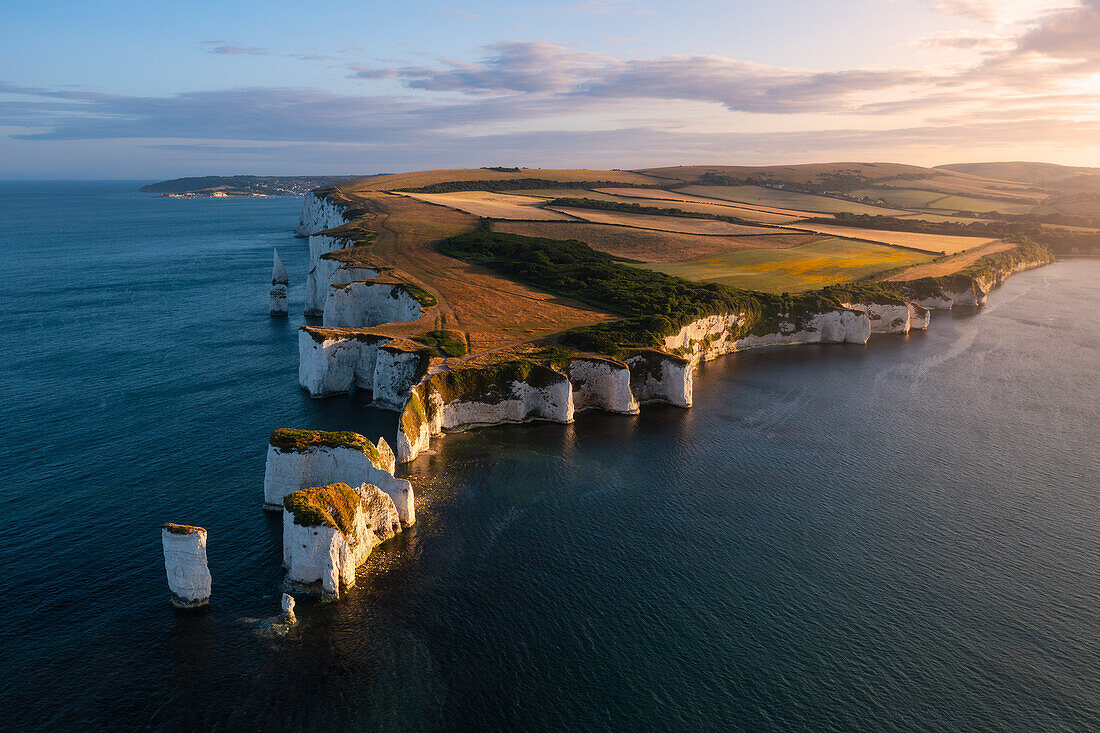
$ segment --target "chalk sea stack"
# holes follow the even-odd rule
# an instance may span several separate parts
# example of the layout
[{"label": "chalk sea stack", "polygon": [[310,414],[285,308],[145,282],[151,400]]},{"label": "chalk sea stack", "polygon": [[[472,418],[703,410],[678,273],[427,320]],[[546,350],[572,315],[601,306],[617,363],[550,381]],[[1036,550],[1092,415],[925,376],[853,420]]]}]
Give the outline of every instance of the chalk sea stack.
[{"label": "chalk sea stack", "polygon": [[273,256],[272,284],[270,292],[270,315],[275,316],[286,316],[288,312],[287,285],[289,281],[288,273],[279,256],[277,249],[273,249]]},{"label": "chalk sea stack", "polygon": [[396,465],[395,454],[383,438],[375,444],[355,432],[332,432],[313,430],[276,429],[269,440],[264,483],[265,509],[280,510],[288,494],[304,489],[338,483],[354,486],[369,484],[379,488],[393,501],[402,526],[410,526],[416,522],[412,484],[393,475]]},{"label": "chalk sea stack", "polygon": [[208,569],[206,549],[207,541],[207,531],[201,527],[171,523],[165,523],[162,528],[162,542],[166,574],[171,596],[171,603],[178,608],[194,608],[207,605],[211,594],[211,576]]},{"label": "chalk sea stack", "polygon": [[335,483],[325,486],[307,488],[290,493],[284,498],[283,551],[287,587],[304,593],[319,594],[324,600],[338,598],[342,587],[352,587],[356,581],[356,568],[366,560],[374,547],[402,529],[397,508],[390,496],[376,486],[364,483],[354,489],[345,483]]}]

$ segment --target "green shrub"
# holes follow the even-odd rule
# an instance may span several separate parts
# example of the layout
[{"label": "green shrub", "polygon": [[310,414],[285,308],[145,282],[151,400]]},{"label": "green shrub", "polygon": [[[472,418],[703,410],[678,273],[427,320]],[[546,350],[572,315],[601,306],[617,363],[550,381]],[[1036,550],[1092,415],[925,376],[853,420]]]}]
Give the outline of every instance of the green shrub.
[{"label": "green shrub", "polygon": [[434,330],[419,336],[413,336],[412,340],[430,347],[431,356],[437,355],[448,357],[461,357],[467,353],[466,343],[463,334],[454,331],[442,330]]}]

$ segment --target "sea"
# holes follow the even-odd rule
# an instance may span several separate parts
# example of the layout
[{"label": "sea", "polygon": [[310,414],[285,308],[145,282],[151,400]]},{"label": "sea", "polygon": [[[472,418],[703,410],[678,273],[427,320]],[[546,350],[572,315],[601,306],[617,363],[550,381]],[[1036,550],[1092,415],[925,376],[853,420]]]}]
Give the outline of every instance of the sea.
[{"label": "sea", "polygon": [[[437,451],[400,470],[416,486],[418,525],[377,548],[339,603],[298,602],[299,625],[284,639],[263,633],[282,596],[281,516],[261,511],[266,439],[275,427],[351,430],[394,442],[397,414],[372,408],[363,394],[312,401],[297,385],[297,348],[308,256],[305,240],[293,238],[299,199],[164,199],[137,193],[141,181],[1,183],[0,490],[5,498],[0,526],[0,726],[7,730],[450,731],[1096,731],[1100,725],[1100,259],[1067,260],[1011,278],[982,308],[935,313],[927,333],[873,336],[867,344],[778,348],[732,355],[698,368],[693,410],[649,405],[636,417],[587,412],[568,425],[541,423],[469,431],[432,442]],[[166,521],[206,526],[214,593],[207,611],[177,611],[169,604],[159,530]],[[271,319],[267,305],[273,247],[291,272],[290,318]]]}]

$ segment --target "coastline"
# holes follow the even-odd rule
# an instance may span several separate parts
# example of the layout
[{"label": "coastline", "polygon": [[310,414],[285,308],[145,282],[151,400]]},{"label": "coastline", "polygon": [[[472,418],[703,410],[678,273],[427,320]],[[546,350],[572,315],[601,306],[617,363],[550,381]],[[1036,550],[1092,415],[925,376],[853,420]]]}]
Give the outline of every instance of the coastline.
[{"label": "coastline", "polygon": [[[585,408],[633,415],[644,404],[664,403],[690,409],[695,365],[723,355],[752,349],[811,343],[866,343],[872,333],[903,333],[928,327],[932,310],[983,306],[989,293],[1013,274],[1055,261],[1053,255],[1043,248],[1008,250],[1009,256],[986,256],[953,275],[890,283],[895,297],[885,302],[842,302],[843,307],[777,318],[770,329],[751,332],[747,313],[713,313],[666,334],[658,348],[638,349],[623,355],[575,353],[539,361],[532,357],[480,364],[474,356],[457,367],[410,344],[369,329],[394,322],[383,317],[362,328],[347,329],[328,327],[331,296],[322,310],[315,300],[306,307],[325,312],[326,327],[302,326],[299,337],[299,377],[301,386],[315,399],[362,389],[371,390],[376,406],[401,412],[395,451],[398,463],[409,463],[430,448],[431,440],[450,432],[494,425],[544,421],[568,423]],[[361,236],[347,236],[345,225],[355,217],[351,203],[322,190],[305,195],[296,235],[309,238],[311,264],[306,298],[335,288],[346,294],[350,265],[340,265],[333,255],[362,243]],[[349,275],[375,278],[379,272],[361,268]],[[429,306],[400,320],[417,320]],[[381,297],[364,291],[361,300]]]}]

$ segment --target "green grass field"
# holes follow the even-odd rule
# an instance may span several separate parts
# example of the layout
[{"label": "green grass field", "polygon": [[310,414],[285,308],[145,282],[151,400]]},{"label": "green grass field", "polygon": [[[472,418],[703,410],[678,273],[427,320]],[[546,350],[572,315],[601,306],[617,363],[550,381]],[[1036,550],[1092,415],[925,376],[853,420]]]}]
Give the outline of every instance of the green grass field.
[{"label": "green grass field", "polygon": [[691,280],[716,282],[735,287],[778,293],[795,293],[854,280],[897,267],[922,263],[932,259],[932,255],[886,246],[835,238],[830,238],[803,246],[785,249],[734,250],[685,262],[639,265],[654,270]]},{"label": "green grass field", "polygon": [[847,212],[861,214],[894,216],[911,212],[874,206],[828,197],[758,186],[690,186],[677,190],[682,193],[738,202],[795,209],[812,212],[829,213]]},{"label": "green grass field", "polygon": [[945,198],[947,194],[928,190],[879,187],[858,190],[851,192],[856,196],[865,196],[882,200],[891,206],[908,209],[919,208],[924,208],[938,199]]}]

